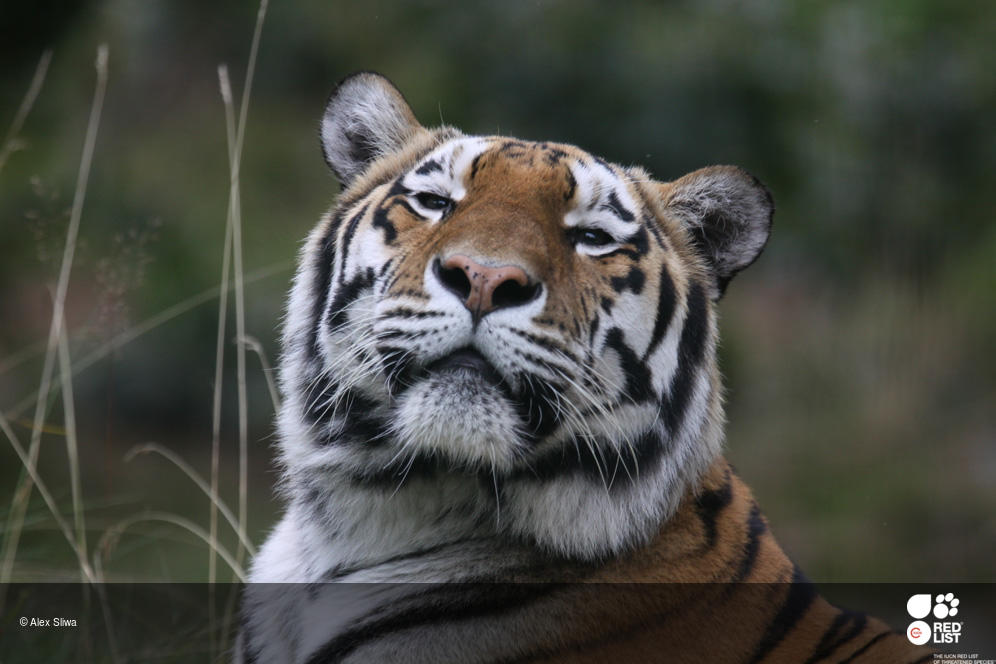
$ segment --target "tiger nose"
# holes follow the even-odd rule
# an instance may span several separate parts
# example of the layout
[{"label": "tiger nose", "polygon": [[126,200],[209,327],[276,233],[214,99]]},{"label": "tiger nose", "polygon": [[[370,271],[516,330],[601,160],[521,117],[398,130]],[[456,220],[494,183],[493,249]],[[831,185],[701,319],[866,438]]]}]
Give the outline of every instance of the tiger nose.
[{"label": "tiger nose", "polygon": [[434,273],[442,285],[458,297],[473,316],[475,324],[485,315],[499,309],[520,306],[532,301],[539,295],[542,286],[538,283],[532,283],[526,271],[520,267],[512,265],[493,267],[484,266],[466,256],[457,254],[443,260],[436,259],[434,263]]}]

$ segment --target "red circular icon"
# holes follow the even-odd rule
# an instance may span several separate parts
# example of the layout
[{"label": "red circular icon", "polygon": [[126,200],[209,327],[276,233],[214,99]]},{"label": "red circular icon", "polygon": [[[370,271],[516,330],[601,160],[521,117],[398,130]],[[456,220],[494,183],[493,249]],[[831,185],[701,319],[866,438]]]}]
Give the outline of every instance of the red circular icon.
[{"label": "red circular icon", "polygon": [[910,631],[910,636],[914,638],[919,638],[921,635],[921,631],[919,627],[913,627]]}]

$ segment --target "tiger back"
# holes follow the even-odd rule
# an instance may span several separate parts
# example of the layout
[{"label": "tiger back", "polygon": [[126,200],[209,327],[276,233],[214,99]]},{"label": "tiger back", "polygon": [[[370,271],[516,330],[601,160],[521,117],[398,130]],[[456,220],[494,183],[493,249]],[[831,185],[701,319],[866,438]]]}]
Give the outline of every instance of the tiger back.
[{"label": "tiger back", "polygon": [[772,197],[756,179],[734,166],[707,167],[670,182],[656,181],[641,169],[620,167],[571,145],[465,135],[452,128],[424,129],[394,86],[378,75],[362,72],[343,81],[330,98],[321,127],[323,154],[344,187],[335,205],[313,231],[301,253],[283,332],[279,460],[286,511],[254,561],[244,603],[239,655],[244,661],[331,662],[687,661],[746,662],[917,662],[932,657],[875,619],[835,608],[822,599],[778,546],[749,491],[724,461],[722,390],[716,359],[716,304],[734,275],[757,259],[770,233]]}]

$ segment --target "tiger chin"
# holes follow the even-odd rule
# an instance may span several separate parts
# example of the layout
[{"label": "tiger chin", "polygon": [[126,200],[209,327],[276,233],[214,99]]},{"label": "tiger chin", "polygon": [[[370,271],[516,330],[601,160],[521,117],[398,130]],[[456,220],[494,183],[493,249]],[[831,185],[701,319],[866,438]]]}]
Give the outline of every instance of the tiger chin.
[{"label": "tiger chin", "polygon": [[611,164],[574,146],[422,127],[395,86],[378,74],[360,73],[343,80],[331,95],[320,127],[324,156],[343,187],[337,201],[306,240],[287,307],[280,378],[284,399],[279,415],[280,491],[287,509],[252,563],[236,657],[244,662],[823,662],[916,662],[932,657],[874,618],[837,609],[821,598],[776,543],[750,492],[724,460],[722,388],[717,363],[717,303],[733,276],[757,259],[772,228],[773,200],[761,182],[735,166],[707,167],[666,183],[639,168]]}]

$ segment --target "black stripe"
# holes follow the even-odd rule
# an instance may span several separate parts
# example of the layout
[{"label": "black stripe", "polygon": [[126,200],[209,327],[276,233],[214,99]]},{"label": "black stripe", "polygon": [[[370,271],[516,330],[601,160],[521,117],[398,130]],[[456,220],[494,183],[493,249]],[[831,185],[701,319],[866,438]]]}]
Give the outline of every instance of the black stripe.
[{"label": "black stripe", "polygon": [[706,299],[702,286],[697,282],[692,282],[687,298],[687,311],[678,348],[677,368],[672,379],[668,402],[664,407],[663,416],[670,435],[675,436],[684,417],[694,385],[694,378],[704,354],[708,329]]},{"label": "black stripe", "polygon": [[499,149],[499,152],[503,153],[512,152],[518,150],[525,151],[529,149],[530,145],[526,142],[515,139],[506,139],[501,142]]},{"label": "black stripe", "polygon": [[437,334],[438,330],[433,329],[423,330],[407,330],[400,328],[387,328],[377,332],[376,337],[378,341],[399,339],[406,340],[414,340],[429,335]]},{"label": "black stripe", "polygon": [[577,185],[576,179],[573,175],[572,171],[568,168],[566,173],[567,177],[568,188],[564,195],[564,202],[566,203],[570,201],[574,197]]},{"label": "black stripe", "polygon": [[485,151],[479,154],[473,159],[470,172],[469,179],[472,182],[476,176],[481,165],[481,161],[483,157],[489,153]]},{"label": "black stripe", "polygon": [[[408,349],[380,343],[376,348],[384,368],[388,389],[396,399],[413,384],[414,374],[414,366],[412,354]],[[398,330],[390,330],[379,334],[379,340],[386,340],[397,337],[404,337],[398,340],[403,343],[406,338],[410,339],[427,334],[428,330],[417,333],[409,333]]]},{"label": "black stripe", "polygon": [[848,664],[856,660],[860,656],[866,652],[872,647],[886,637],[897,633],[887,629],[874,637],[863,646],[845,659],[840,661],[839,664]]},{"label": "black stripe", "polygon": [[642,434],[629,445],[625,445],[620,448],[599,437],[589,441],[577,436],[559,449],[550,452],[530,463],[529,468],[513,471],[511,479],[545,482],[558,477],[580,474],[592,481],[611,483],[609,489],[615,491],[628,487],[635,481],[640,473],[645,472],[663,457],[668,448],[665,440],[653,430]]},{"label": "black stripe", "polygon": [[[240,622],[242,642],[241,654],[242,664],[256,664],[259,660],[260,653],[258,648],[254,648],[251,644],[252,638],[248,616],[245,612],[245,607],[243,607],[243,614]],[[247,599],[244,593],[242,602],[246,603]]]},{"label": "black stripe", "polygon": [[431,159],[419,166],[415,171],[416,174],[421,175],[427,175],[433,172],[442,171],[442,165],[437,159]]},{"label": "black stripe", "polygon": [[767,628],[750,660],[751,664],[761,662],[773,649],[779,645],[800,620],[806,611],[817,597],[816,589],[796,566],[793,572],[793,578],[782,607]]},{"label": "black stripe", "polygon": [[345,229],[338,256],[339,260],[340,270],[344,269],[351,249],[350,245],[360,221],[366,213],[370,206],[369,201],[354,215],[350,219]]},{"label": "black stripe", "polygon": [[706,548],[710,549],[715,545],[717,534],[717,519],[724,509],[732,503],[732,484],[730,474],[727,470],[724,484],[720,488],[708,490],[701,493],[696,497],[696,508],[706,533]]},{"label": "black stripe", "polygon": [[758,505],[753,503],[748,519],[747,536],[747,541],[744,547],[744,552],[735,581],[739,582],[745,580],[753,569],[756,562],[760,546],[760,537],[766,532],[767,528]]},{"label": "black stripe", "polygon": [[404,611],[353,628],[334,637],[308,658],[307,664],[322,664],[340,661],[361,646],[394,633],[425,625],[437,627],[444,622],[463,622],[484,617],[500,615],[532,603],[554,592],[559,588],[560,584],[490,584],[477,588],[462,584],[445,584],[416,595],[423,600]]},{"label": "black stripe", "polygon": [[337,390],[337,384],[326,377],[320,377],[313,382],[310,393],[306,394],[307,402],[304,409],[304,416],[306,421],[310,424],[327,421],[327,410]]},{"label": "black stripe", "polygon": [[[338,408],[333,409],[333,400],[336,396],[338,386],[335,382],[322,378],[321,390],[308,401],[305,407],[304,415],[307,422],[312,425],[316,424],[325,425],[314,429],[313,440],[317,445],[324,446],[343,443],[359,443],[370,445],[382,443],[386,440],[389,429],[386,420],[374,414],[377,404],[357,391],[350,389],[344,391],[339,397]],[[334,414],[343,422],[341,428],[330,429],[326,426],[331,424]]]},{"label": "black stripe", "polygon": [[[308,332],[308,352],[311,359],[318,356],[321,350],[318,344],[318,328],[331,286],[331,278],[336,255],[336,237],[344,219],[344,210],[340,210],[333,216],[326,234],[322,241],[318,252],[314,260],[315,277],[312,286],[312,296],[313,300],[312,323]],[[365,212],[366,206],[358,213],[357,218]]]},{"label": "black stripe", "polygon": [[[316,356],[320,353],[317,343],[317,332],[321,318],[331,286],[331,273],[333,266],[331,254],[321,266],[319,277],[322,281],[323,292],[322,297],[314,301],[313,322],[311,330],[312,335],[312,346]],[[369,201],[350,219],[345,229],[342,241],[336,256],[340,267],[340,291],[343,285],[341,281],[345,278],[342,274],[349,254],[351,241],[354,236],[358,224],[369,208]],[[326,237],[330,247],[335,247],[334,233]],[[330,308],[333,313],[337,309]]]},{"label": "black stripe", "polygon": [[341,566],[333,567],[322,575],[320,583],[334,582],[344,577],[354,573],[406,560],[411,560],[426,557],[453,547],[462,545],[473,541],[490,539],[485,537],[466,537],[417,550],[398,554],[384,559],[355,566]]},{"label": "black stripe", "polygon": [[538,143],[538,146],[543,152],[546,161],[550,166],[554,166],[561,162],[563,159],[569,156],[567,152],[559,148],[551,146],[546,142]]},{"label": "black stripe", "polygon": [[[384,233],[384,241],[388,246],[393,245],[397,237],[397,232],[393,223],[389,220],[388,215],[393,206],[382,206],[375,211],[372,222],[373,227],[381,229]],[[406,207],[414,214],[414,210],[405,202],[401,203]]]},{"label": "black stripe", "polygon": [[635,258],[639,259],[649,251],[649,243],[647,230],[642,225],[633,235],[625,241],[634,246],[637,254]]},{"label": "black stripe", "polygon": [[510,332],[546,350],[563,355],[564,358],[576,363],[577,359],[576,355],[557,344],[555,340],[532,333],[516,328],[508,328]]},{"label": "black stripe", "polygon": [[676,294],[674,284],[670,276],[666,263],[661,269],[658,288],[659,288],[657,308],[655,314],[655,320],[650,343],[644,355],[644,361],[654,352],[664,336],[673,316],[676,302]]},{"label": "black stripe", "polygon": [[603,158],[599,156],[595,155],[591,155],[594,162],[610,172],[613,175],[617,175],[615,169]]},{"label": "black stripe", "polygon": [[390,310],[381,315],[381,319],[388,319],[394,317],[412,320],[419,319],[442,317],[448,315],[444,312],[436,311],[417,311],[407,307],[402,306]]},{"label": "black stripe", "polygon": [[610,281],[610,285],[615,292],[621,294],[627,289],[637,295],[641,294],[646,278],[644,272],[640,269],[634,266],[629,271],[625,277],[612,277]]},{"label": "black stripe", "polygon": [[[701,613],[703,605],[709,606],[709,602],[714,599],[713,593],[695,592],[687,603],[682,601],[678,607],[649,615],[637,615],[631,623],[609,632],[599,633],[592,637],[571,643],[553,641],[520,655],[515,655],[498,660],[489,660],[489,664],[521,664],[554,661],[568,662],[578,660],[583,652],[589,655],[584,661],[591,661],[590,655],[594,651],[600,651],[604,653],[606,648],[622,643],[622,650],[626,648],[625,642],[647,643],[647,635],[660,626],[666,625],[675,619],[694,612]],[[647,593],[669,592],[671,584],[651,584],[628,583],[624,584],[607,584],[613,589],[621,585],[631,593],[638,592],[640,603],[647,603]],[[669,662],[674,661],[663,653],[671,656],[676,654],[662,648],[659,661]],[[674,584],[681,588],[691,584]],[[715,584],[702,584],[708,587]]]},{"label": "black stripe", "polygon": [[[558,390],[548,382],[537,377],[528,381],[523,381],[524,387],[520,394],[514,395],[507,399],[514,406],[519,418],[523,422],[529,445],[534,445],[553,432],[560,422],[559,409],[555,406],[558,396]],[[541,365],[543,361],[536,357],[513,348],[514,353]]]},{"label": "black stripe", "polygon": [[444,474],[450,476],[459,474],[476,479],[484,490],[482,495],[493,498],[495,478],[491,468],[481,468],[482,464],[475,464],[462,458],[452,456],[440,449],[416,450],[413,454],[399,455],[387,464],[345,471],[345,477],[360,488],[373,488],[393,493],[405,482],[416,478],[430,480]]},{"label": "black stripe", "polygon": [[[664,240],[660,226],[660,220],[653,216],[649,212],[645,212],[642,216],[643,226],[648,229],[653,236],[656,243],[661,250],[667,251],[667,247]],[[641,188],[640,193],[641,199],[646,210],[652,210],[653,208],[648,202]]]},{"label": "black stripe", "polygon": [[635,219],[633,212],[627,209],[620,201],[615,191],[611,191],[606,202],[600,206],[600,209],[607,210],[611,212],[620,219],[625,222],[633,222]]},{"label": "black stripe", "polygon": [[605,346],[612,349],[618,354],[626,382],[624,390],[627,397],[635,403],[641,403],[649,401],[655,397],[653,390],[651,373],[646,365],[629,346],[625,343],[623,331],[618,327],[614,327],[606,333]]},{"label": "black stripe", "polygon": [[847,610],[842,610],[834,619],[821,638],[810,658],[806,660],[806,664],[813,664],[827,658],[842,645],[852,640],[867,627],[867,615]]},{"label": "black stripe", "polygon": [[346,322],[346,307],[356,299],[363,291],[372,287],[375,281],[376,276],[373,268],[367,268],[366,272],[361,272],[349,281],[341,284],[337,289],[335,295],[329,305],[327,321],[330,328],[334,328]]}]

